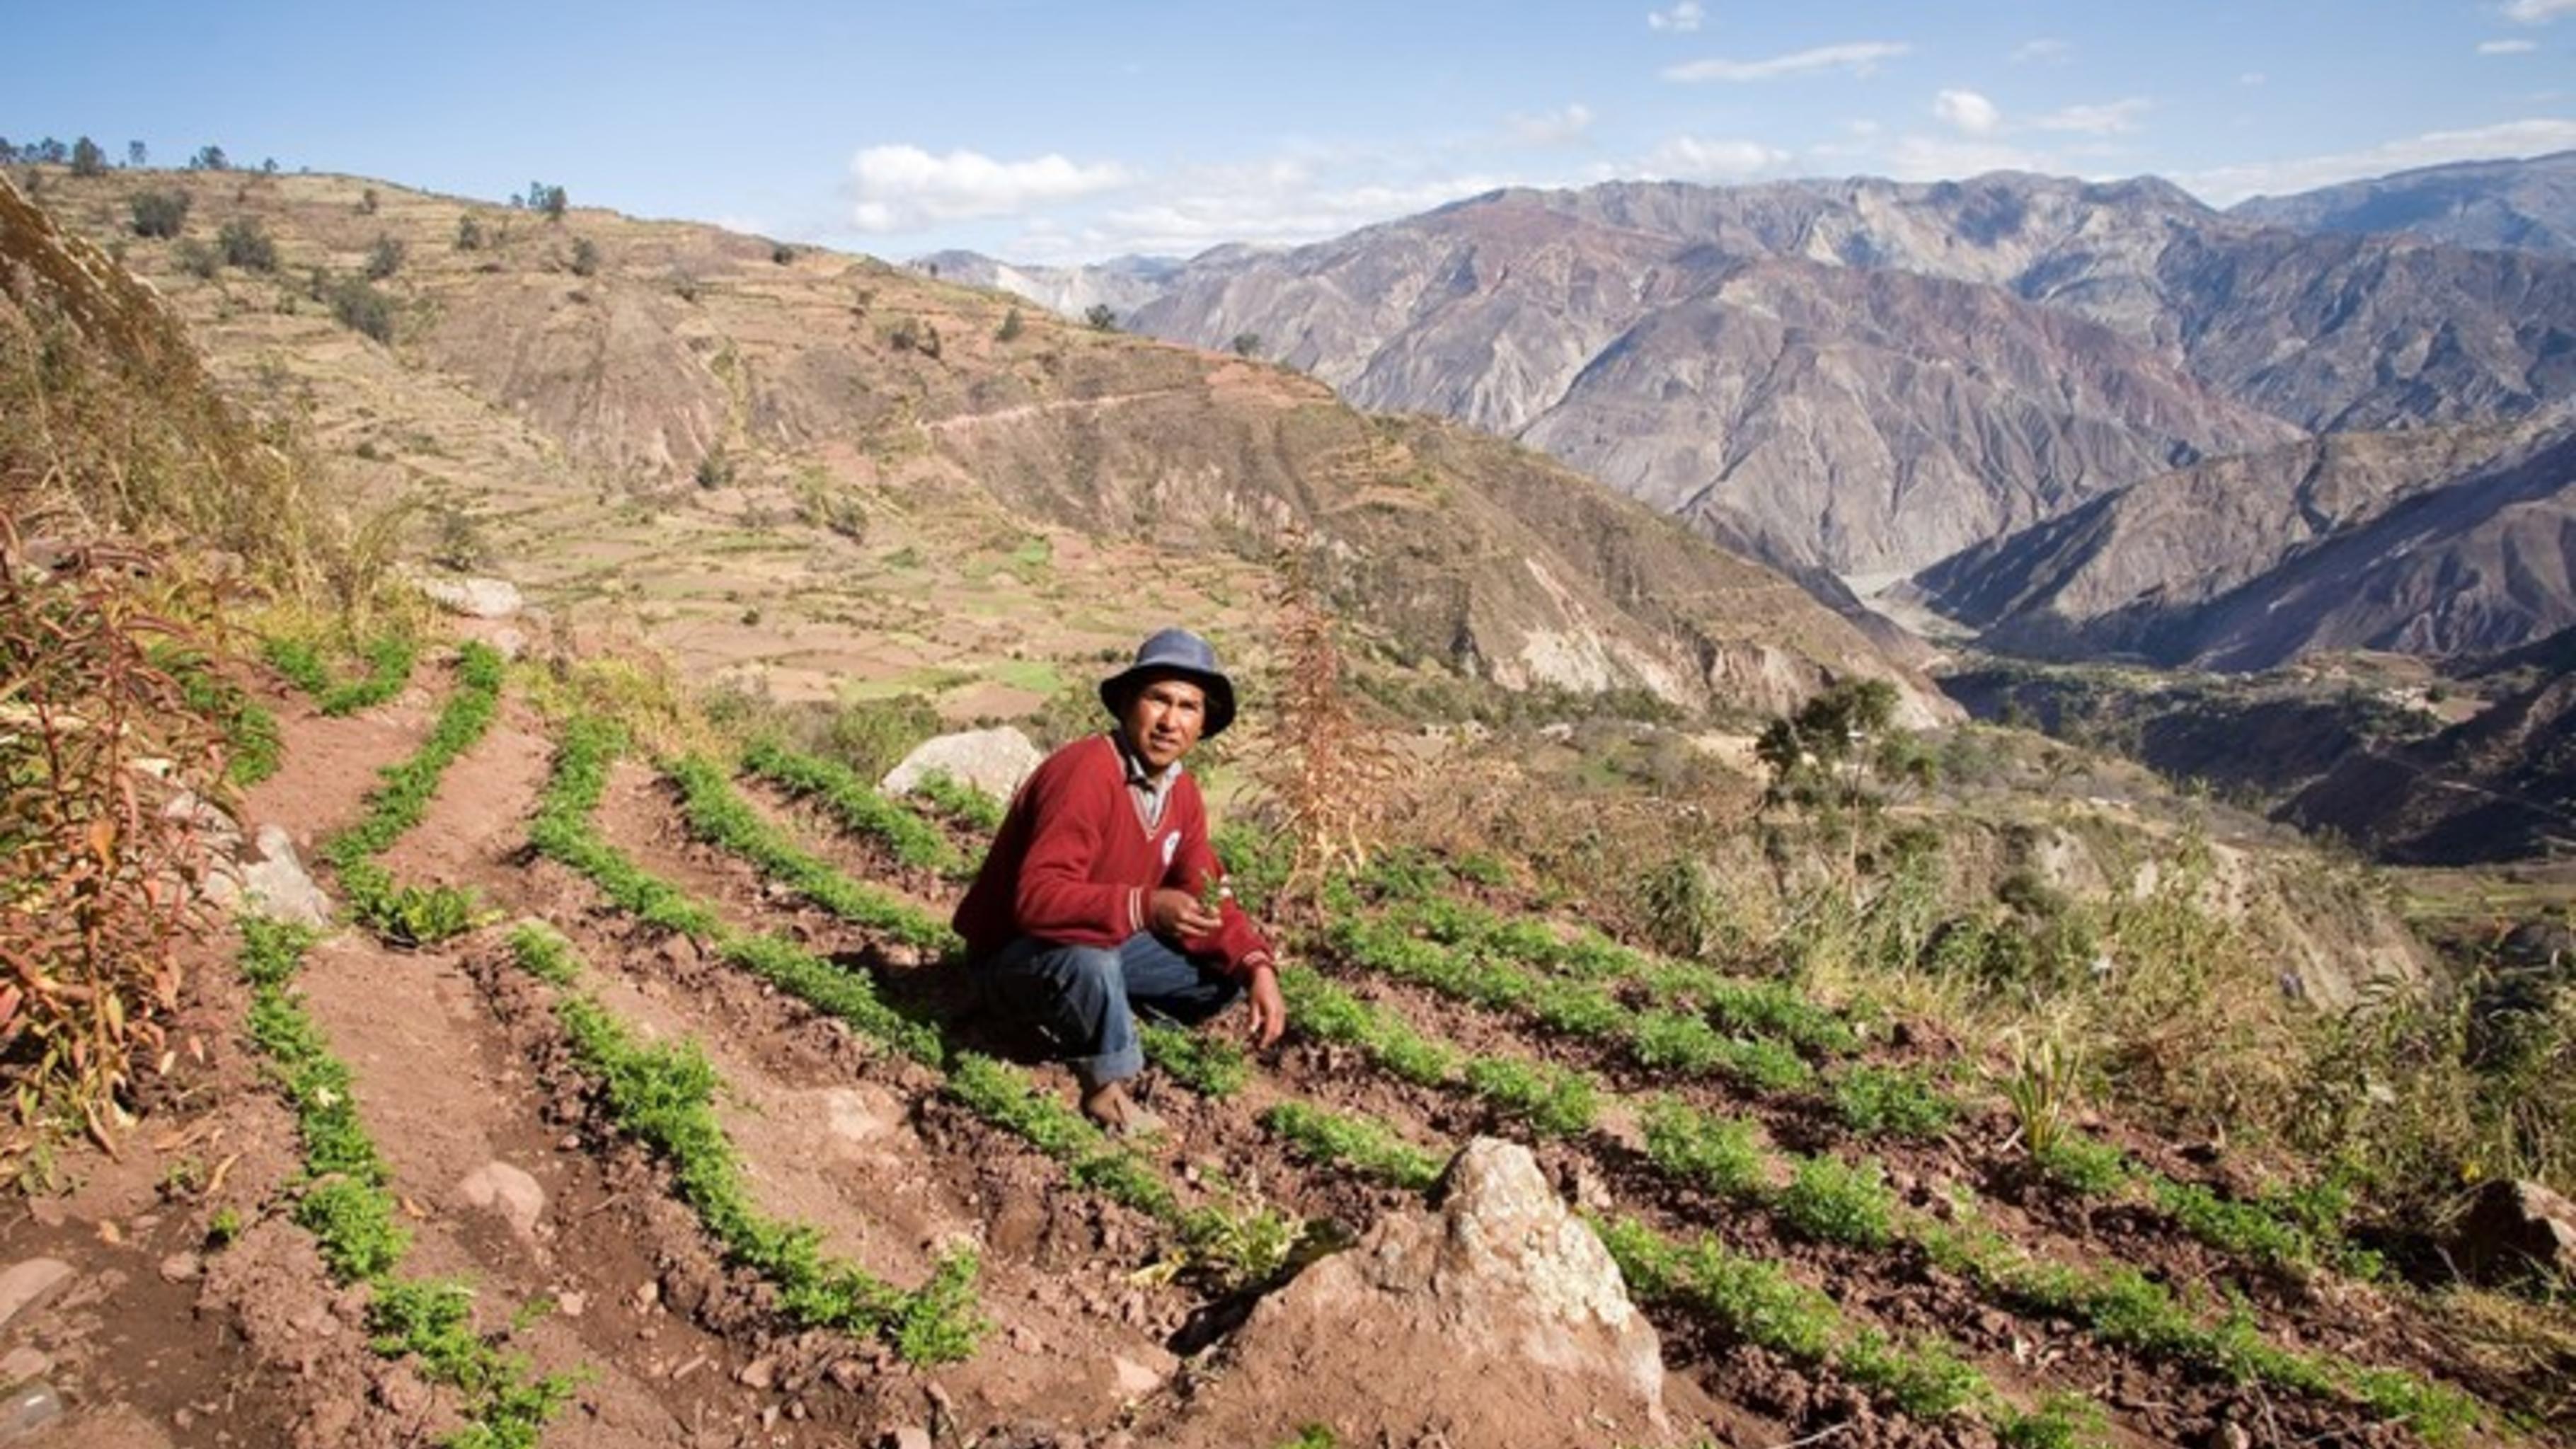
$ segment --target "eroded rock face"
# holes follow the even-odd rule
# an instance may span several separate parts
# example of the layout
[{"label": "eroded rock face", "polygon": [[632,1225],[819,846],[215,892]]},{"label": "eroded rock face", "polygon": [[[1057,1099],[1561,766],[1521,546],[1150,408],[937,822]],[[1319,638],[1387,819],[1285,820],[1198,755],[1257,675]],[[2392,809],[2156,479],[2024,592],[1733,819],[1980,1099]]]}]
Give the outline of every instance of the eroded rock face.
[{"label": "eroded rock face", "polygon": [[523,596],[515,585],[503,580],[488,578],[433,578],[418,579],[417,588],[429,600],[452,613],[480,619],[506,619],[518,615],[524,607]]},{"label": "eroded rock face", "polygon": [[1236,1338],[1227,1369],[1180,1424],[1174,1442],[1206,1445],[1277,1442],[1307,1423],[1413,1441],[1520,1447],[1631,1443],[1664,1431],[1663,1367],[1658,1336],[1632,1304],[1615,1265],[1591,1229],[1565,1209],[1524,1146],[1478,1138],[1450,1164],[1437,1213],[1405,1213],[1381,1221],[1352,1249],[1323,1259],[1259,1306]]},{"label": "eroded rock face", "polygon": [[926,776],[938,772],[1007,802],[1043,758],[1031,741],[1016,728],[1005,727],[938,736],[919,745],[882,779],[881,789],[897,796],[915,789]]}]

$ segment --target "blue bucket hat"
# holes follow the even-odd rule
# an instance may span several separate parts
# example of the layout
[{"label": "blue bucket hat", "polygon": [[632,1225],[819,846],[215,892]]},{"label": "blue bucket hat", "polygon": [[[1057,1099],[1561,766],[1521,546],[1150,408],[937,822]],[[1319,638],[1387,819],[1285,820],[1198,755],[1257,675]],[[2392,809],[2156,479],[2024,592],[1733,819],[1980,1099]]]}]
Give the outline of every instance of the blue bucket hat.
[{"label": "blue bucket hat", "polygon": [[1235,697],[1230,679],[1222,672],[1211,644],[1196,634],[1182,628],[1168,628],[1151,635],[1138,649],[1134,661],[1127,669],[1100,682],[1099,697],[1112,714],[1123,718],[1125,708],[1135,691],[1154,678],[1177,677],[1198,685],[1207,696],[1206,716],[1201,738],[1210,740],[1223,732],[1235,715]]}]

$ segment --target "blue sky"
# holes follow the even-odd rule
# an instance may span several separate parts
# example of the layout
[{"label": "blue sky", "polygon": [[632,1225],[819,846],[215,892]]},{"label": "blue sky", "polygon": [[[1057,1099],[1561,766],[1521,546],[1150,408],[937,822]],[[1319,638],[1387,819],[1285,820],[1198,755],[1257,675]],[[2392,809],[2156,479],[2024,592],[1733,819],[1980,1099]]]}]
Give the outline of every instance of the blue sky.
[{"label": "blue sky", "polygon": [[353,173],[498,200],[536,178],[565,186],[576,204],[705,221],[901,258],[956,245],[1029,261],[1089,260],[1131,250],[1186,254],[1221,241],[1308,241],[1504,184],[1569,185],[1641,176],[1717,183],[1862,173],[1922,181],[2008,167],[2096,177],[2162,174],[2216,205],[2439,161],[2576,149],[2576,0],[2167,0],[1980,0],[1976,3],[1501,3],[920,0],[907,4],[448,3],[433,7],[303,3],[157,4],[8,0],[0,47],[0,137],[90,135],[117,157],[136,138],[164,165],[211,141],[240,161]]}]

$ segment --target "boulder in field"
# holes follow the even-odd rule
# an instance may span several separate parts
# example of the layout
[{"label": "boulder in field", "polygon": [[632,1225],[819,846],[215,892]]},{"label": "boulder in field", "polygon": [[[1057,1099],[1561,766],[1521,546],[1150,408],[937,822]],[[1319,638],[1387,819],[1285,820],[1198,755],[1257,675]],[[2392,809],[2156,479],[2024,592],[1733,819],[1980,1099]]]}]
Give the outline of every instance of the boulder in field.
[{"label": "boulder in field", "polygon": [[892,796],[912,792],[929,774],[940,773],[1007,802],[1043,758],[1032,742],[1019,729],[1004,727],[938,736],[919,745],[885,776],[879,787]]},{"label": "boulder in field", "polygon": [[1393,1443],[1442,1442],[1499,1449],[1628,1444],[1659,1439],[1667,1428],[1659,1337],[1631,1302],[1617,1267],[1592,1230],[1564,1207],[1524,1146],[1480,1138],[1459,1153],[1443,1178],[1437,1211],[1400,1213],[1380,1221],[1354,1247],[1321,1260],[1257,1307],[1232,1344],[1225,1367],[1176,1425],[1172,1442],[1194,1445],[1273,1443],[1294,1437],[1305,1423],[1368,1431]]}]

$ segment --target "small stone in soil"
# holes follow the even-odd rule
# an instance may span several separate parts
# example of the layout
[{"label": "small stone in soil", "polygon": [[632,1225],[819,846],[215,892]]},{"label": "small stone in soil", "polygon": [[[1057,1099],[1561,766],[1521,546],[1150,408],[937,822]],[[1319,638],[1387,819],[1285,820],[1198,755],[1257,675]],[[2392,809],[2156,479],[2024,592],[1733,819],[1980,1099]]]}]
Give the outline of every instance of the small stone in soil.
[{"label": "small stone in soil", "polygon": [[738,1371],[736,1378],[739,1383],[751,1388],[765,1390],[773,1386],[776,1375],[776,1361],[766,1356],[753,1360]]},{"label": "small stone in soil", "polygon": [[916,1425],[904,1425],[887,1432],[880,1441],[881,1449],[932,1449],[933,1441],[928,1430]]},{"label": "small stone in soil", "polygon": [[580,1319],[586,1311],[587,1303],[586,1295],[579,1292],[564,1292],[556,1300],[557,1311],[566,1319]]},{"label": "small stone in soil", "polygon": [[197,1254],[186,1252],[170,1254],[160,1262],[158,1271],[165,1280],[174,1283],[186,1282],[197,1278],[202,1270],[202,1263]]}]

